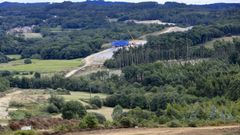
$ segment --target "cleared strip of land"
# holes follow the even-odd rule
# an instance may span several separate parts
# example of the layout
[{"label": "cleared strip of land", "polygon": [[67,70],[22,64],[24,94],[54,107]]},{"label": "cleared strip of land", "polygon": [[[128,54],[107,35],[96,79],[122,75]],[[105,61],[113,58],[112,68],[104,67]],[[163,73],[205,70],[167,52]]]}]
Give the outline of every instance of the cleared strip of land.
[{"label": "cleared strip of land", "polygon": [[218,127],[204,127],[192,128],[188,127],[184,128],[137,128],[119,129],[100,130],[93,131],[79,132],[65,134],[68,135],[239,135],[240,133],[240,127],[238,126],[220,126]]},{"label": "cleared strip of land", "polygon": [[[70,77],[76,74],[81,71],[83,71],[87,68],[90,68],[94,66],[99,66],[103,65],[104,62],[108,59],[112,58],[114,51],[116,51],[120,48],[110,48],[105,50],[104,50],[100,52],[93,54],[83,59],[83,60],[85,64],[81,67],[75,69],[69,72],[65,75],[66,78]],[[191,27],[183,28],[175,26],[171,27],[170,27],[158,32],[156,32],[144,35],[138,38],[141,39],[146,39],[146,37],[151,35],[155,36],[167,33],[176,32],[182,32],[187,31],[193,28]]]}]

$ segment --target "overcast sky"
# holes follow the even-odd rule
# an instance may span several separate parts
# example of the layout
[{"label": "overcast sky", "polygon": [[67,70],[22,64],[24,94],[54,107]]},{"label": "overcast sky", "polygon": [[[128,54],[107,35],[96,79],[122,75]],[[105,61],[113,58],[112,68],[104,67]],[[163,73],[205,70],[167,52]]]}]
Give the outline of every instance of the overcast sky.
[{"label": "overcast sky", "polygon": [[[134,2],[149,1],[156,1],[160,3],[163,3],[167,1],[174,1],[183,3],[192,4],[203,4],[218,3],[222,2],[227,3],[240,3],[240,0],[105,0],[108,1],[119,1]],[[0,0],[0,2],[8,1],[11,2],[24,2],[22,3],[31,2],[31,3],[38,2],[62,2],[65,0]],[[85,1],[83,0],[72,0],[70,1],[76,2]]]}]

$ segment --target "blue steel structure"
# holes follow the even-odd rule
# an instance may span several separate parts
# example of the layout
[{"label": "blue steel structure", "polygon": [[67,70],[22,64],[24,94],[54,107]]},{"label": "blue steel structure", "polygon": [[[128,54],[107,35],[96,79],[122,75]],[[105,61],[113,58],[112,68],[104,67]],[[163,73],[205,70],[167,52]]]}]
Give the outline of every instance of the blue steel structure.
[{"label": "blue steel structure", "polygon": [[112,46],[115,47],[121,47],[128,46],[129,45],[129,41],[125,40],[118,40],[120,41],[116,41],[112,42]]}]

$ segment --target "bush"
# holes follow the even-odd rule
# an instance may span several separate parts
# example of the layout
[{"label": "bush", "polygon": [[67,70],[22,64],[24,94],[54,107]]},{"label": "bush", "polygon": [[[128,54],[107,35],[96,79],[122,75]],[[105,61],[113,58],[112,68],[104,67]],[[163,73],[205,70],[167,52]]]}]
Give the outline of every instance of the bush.
[{"label": "bush", "polygon": [[9,89],[10,87],[10,82],[6,79],[0,77],[0,92],[3,92]]},{"label": "bush", "polygon": [[173,120],[167,123],[168,128],[169,127],[181,127],[182,126],[180,122],[177,120]]},{"label": "bush", "polygon": [[100,124],[102,124],[106,122],[106,119],[104,115],[103,115],[99,113],[94,112],[90,113],[88,113],[95,116]]},{"label": "bush", "polygon": [[49,103],[55,105],[60,111],[64,105],[65,102],[63,97],[58,96],[54,95],[50,95],[52,96],[49,98]]},{"label": "bush", "polygon": [[159,124],[164,124],[168,122],[169,121],[171,120],[167,117],[165,116],[160,116],[159,119]]},{"label": "bush", "polygon": [[42,59],[41,55],[37,54],[35,54],[30,57],[33,59]]},{"label": "bush", "polygon": [[28,130],[30,131],[17,131],[13,134],[16,135],[40,135],[38,133],[32,130]]},{"label": "bush", "polygon": [[31,59],[28,58],[24,60],[24,64],[31,64],[32,63]]},{"label": "bush", "polygon": [[67,124],[61,124],[63,125],[56,126],[54,129],[55,131],[60,132],[68,132],[72,131],[77,127]]},{"label": "bush", "polygon": [[67,89],[57,88],[56,91],[57,94],[60,95],[71,95],[70,91],[66,90]]},{"label": "bush", "polygon": [[61,111],[57,108],[59,107],[57,107],[53,104],[49,104],[47,107],[47,112],[52,113],[59,113]]},{"label": "bush", "polygon": [[103,104],[103,103],[100,97],[98,96],[94,96],[90,101],[91,106],[92,105],[95,105],[99,108],[101,108]]},{"label": "bush", "polygon": [[41,78],[41,74],[37,72],[35,72],[34,75],[35,78]]},{"label": "bush", "polygon": [[79,124],[79,127],[83,129],[88,128],[88,125],[87,125],[85,120],[81,120]]},{"label": "bush", "polygon": [[77,101],[69,101],[68,103],[67,101],[63,107],[62,112],[62,117],[65,119],[78,119],[84,117],[86,114],[86,110],[82,104],[83,103],[81,103]]},{"label": "bush", "polygon": [[19,102],[13,101],[12,100],[9,104],[9,107],[14,107],[19,108],[24,107],[24,104]]},{"label": "bush", "polygon": [[121,127],[122,126],[126,128],[130,127],[134,127],[135,125],[135,123],[133,119],[128,117],[122,117],[120,120]]},{"label": "bush", "polygon": [[33,115],[31,113],[27,112],[24,110],[16,110],[18,111],[10,112],[9,115],[10,116],[12,120],[21,120],[27,118],[29,118]]},{"label": "bush", "polygon": [[95,115],[89,114],[87,115],[80,121],[79,126],[81,128],[94,128],[98,127],[98,120]]},{"label": "bush", "polygon": [[195,121],[190,121],[188,124],[189,127],[197,127],[197,122]]},{"label": "bush", "polygon": [[113,120],[117,120],[120,119],[120,118],[123,113],[123,109],[120,105],[116,105],[118,106],[115,106],[111,115],[113,119]]}]

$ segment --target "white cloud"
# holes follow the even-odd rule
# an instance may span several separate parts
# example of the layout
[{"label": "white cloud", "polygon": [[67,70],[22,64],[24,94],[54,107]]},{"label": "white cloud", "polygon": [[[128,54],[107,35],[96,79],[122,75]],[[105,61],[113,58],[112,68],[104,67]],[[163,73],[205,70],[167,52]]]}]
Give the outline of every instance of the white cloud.
[{"label": "white cloud", "polygon": [[[240,3],[240,0],[112,0],[113,1],[119,1],[134,2],[149,1],[156,1],[160,3],[165,3],[167,1],[174,1],[183,3],[192,4],[202,4],[217,3],[223,2],[226,3]],[[27,2],[31,3],[38,2],[62,2],[65,0],[0,0],[0,2],[8,1],[11,2],[22,2],[26,3]],[[74,2],[78,2],[83,1],[85,0],[71,0]],[[111,1],[111,0],[107,0],[110,1]]]}]

